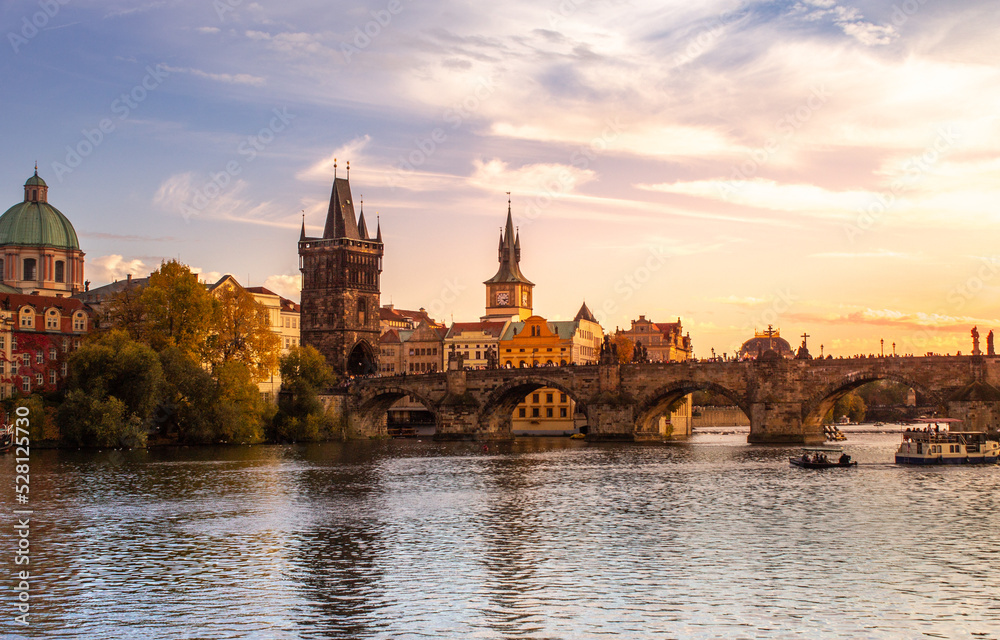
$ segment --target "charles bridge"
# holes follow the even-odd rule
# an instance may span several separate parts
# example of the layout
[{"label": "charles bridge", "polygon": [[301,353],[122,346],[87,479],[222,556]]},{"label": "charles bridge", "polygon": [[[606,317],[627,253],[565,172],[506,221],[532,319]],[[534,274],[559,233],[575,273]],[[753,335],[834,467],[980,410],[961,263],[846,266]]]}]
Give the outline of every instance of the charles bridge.
[{"label": "charles bridge", "polygon": [[878,380],[892,380],[913,388],[922,398],[922,405],[938,406],[938,416],[963,419],[962,429],[995,431],[1000,420],[1000,356],[966,356],[892,357],[851,359],[794,359],[766,358],[744,361],[624,364],[482,370],[451,370],[439,373],[354,380],[339,399],[348,438],[386,435],[386,413],[391,404],[405,396],[421,402],[435,417],[437,439],[510,439],[512,412],[528,393],[546,386],[568,394],[588,419],[588,440],[654,440],[663,438],[658,419],[673,403],[692,392],[705,389],[726,396],[750,418],[749,443],[817,444],[826,440],[820,422],[839,397],[864,384]]}]

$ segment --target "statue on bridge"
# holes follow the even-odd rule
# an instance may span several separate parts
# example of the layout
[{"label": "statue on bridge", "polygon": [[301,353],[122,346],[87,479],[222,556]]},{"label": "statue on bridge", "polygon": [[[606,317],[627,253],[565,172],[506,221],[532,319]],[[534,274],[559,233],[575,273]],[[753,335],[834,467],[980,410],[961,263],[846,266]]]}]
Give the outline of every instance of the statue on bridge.
[{"label": "statue on bridge", "polygon": [[978,356],[983,355],[979,347],[979,333],[976,325],[971,329],[971,335],[973,339],[973,343],[972,356]]},{"label": "statue on bridge", "polygon": [[992,330],[990,330],[987,336],[987,356],[995,356],[994,345],[993,339],[994,335]]},{"label": "statue on bridge", "polygon": [[599,364],[618,364],[617,344],[612,342],[610,336],[605,335],[600,350]]},{"label": "statue on bridge", "polygon": [[648,353],[646,347],[642,344],[641,340],[637,340],[633,350],[632,359],[632,363],[644,363],[648,362]]},{"label": "statue on bridge", "polygon": [[487,362],[487,369],[492,370],[499,369],[499,363],[497,350],[495,346],[491,346],[487,349],[485,357]]}]

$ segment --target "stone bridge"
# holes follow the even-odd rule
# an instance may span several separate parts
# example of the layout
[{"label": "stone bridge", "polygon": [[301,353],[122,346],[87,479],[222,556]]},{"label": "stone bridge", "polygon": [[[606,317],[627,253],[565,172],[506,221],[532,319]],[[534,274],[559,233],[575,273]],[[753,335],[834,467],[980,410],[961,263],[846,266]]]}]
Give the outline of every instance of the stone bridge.
[{"label": "stone bridge", "polygon": [[893,380],[915,389],[922,397],[921,404],[939,406],[939,415],[964,419],[963,429],[996,430],[1000,416],[1000,357],[968,356],[936,356],[857,359],[773,360],[602,365],[466,371],[456,370],[432,374],[363,379],[351,383],[342,402],[348,438],[386,435],[386,411],[392,403],[406,395],[424,404],[435,417],[437,439],[510,439],[512,410],[531,392],[546,386],[570,395],[588,419],[588,440],[648,440],[661,438],[657,420],[677,400],[694,391],[707,390],[724,395],[748,415],[751,425],[749,443],[817,444],[824,441],[821,419],[840,397],[863,384],[878,380]]}]

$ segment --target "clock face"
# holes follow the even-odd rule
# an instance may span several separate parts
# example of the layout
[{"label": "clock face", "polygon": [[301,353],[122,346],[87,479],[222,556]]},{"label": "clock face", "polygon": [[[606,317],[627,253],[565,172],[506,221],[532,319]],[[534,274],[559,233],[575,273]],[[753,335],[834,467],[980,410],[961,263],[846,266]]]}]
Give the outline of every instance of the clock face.
[{"label": "clock face", "polygon": [[522,290],[522,298],[521,303],[522,301],[522,306],[527,306],[528,304],[528,291],[524,290],[523,292]]},{"label": "clock face", "polygon": [[509,303],[509,296],[508,292],[497,292],[496,297],[496,302],[498,306],[507,306]]}]

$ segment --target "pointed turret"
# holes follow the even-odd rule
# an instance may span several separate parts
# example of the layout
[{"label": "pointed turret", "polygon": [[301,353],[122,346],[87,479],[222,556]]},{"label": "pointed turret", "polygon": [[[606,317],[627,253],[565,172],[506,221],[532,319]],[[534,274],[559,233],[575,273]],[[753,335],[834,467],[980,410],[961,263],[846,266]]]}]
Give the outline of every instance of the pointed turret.
[{"label": "pointed turret", "polygon": [[349,183],[348,179],[335,178],[323,237],[324,239],[345,238],[358,240],[362,239],[357,225]]},{"label": "pointed turret", "polygon": [[584,301],[580,309],[576,315],[574,319],[576,321],[585,320],[596,323],[597,321],[595,317],[589,309]]},{"label": "pointed turret", "polygon": [[377,231],[376,242],[381,243],[383,242],[380,226],[380,220],[377,215]]},{"label": "pointed turret", "polygon": [[358,222],[359,234],[362,240],[370,240],[364,216],[363,209]]},{"label": "pointed turret", "polygon": [[515,231],[512,216],[510,201],[508,201],[508,213],[504,230],[501,235],[498,251],[498,260],[500,264],[497,274],[483,284],[498,283],[523,283],[529,285],[534,285],[520,272],[519,265],[520,253],[519,236]]},{"label": "pointed turret", "polygon": [[300,241],[302,241],[306,239],[305,230],[305,216],[303,212],[302,218],[302,222],[300,236]]}]

